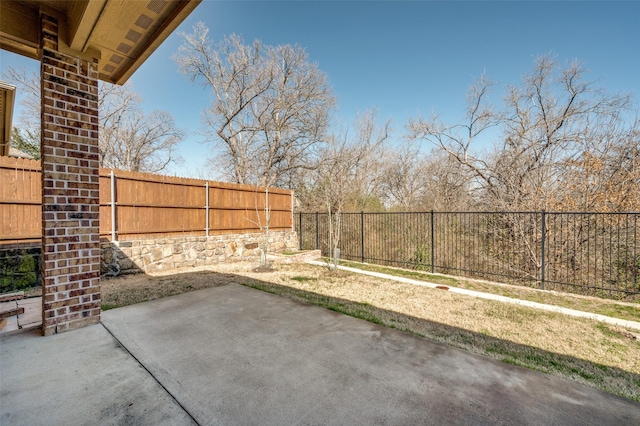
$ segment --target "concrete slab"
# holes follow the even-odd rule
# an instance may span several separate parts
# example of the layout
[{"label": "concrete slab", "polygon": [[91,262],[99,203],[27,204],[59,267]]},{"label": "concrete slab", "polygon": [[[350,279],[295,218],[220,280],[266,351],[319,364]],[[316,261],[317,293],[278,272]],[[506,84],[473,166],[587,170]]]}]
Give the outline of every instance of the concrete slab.
[{"label": "concrete slab", "polygon": [[227,285],[104,312],[102,316],[103,324],[153,375],[201,425],[235,424],[286,425],[295,424],[550,424],[582,425],[591,424],[640,424],[640,404],[578,384],[483,357],[360,320],[237,285]]},{"label": "concrete slab", "polygon": [[0,338],[0,425],[193,425],[193,421],[175,401],[105,329],[102,325],[94,325],[86,328],[42,338],[40,329]]}]

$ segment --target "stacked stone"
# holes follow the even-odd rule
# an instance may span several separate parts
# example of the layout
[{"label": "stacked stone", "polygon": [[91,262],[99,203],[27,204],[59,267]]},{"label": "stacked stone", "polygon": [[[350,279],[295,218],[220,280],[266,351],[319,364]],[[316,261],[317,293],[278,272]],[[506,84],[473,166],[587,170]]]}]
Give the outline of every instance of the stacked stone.
[{"label": "stacked stone", "polygon": [[[232,262],[257,262],[260,258],[260,245],[264,240],[264,234],[258,233],[249,234],[229,234],[206,237],[192,237],[139,240],[114,243],[103,243],[102,248],[103,252],[102,271],[105,274],[117,269],[119,273],[152,272],[198,266],[204,266]],[[298,240],[295,232],[289,231],[276,231],[270,233],[268,237],[268,252],[280,252],[298,249]]]}]

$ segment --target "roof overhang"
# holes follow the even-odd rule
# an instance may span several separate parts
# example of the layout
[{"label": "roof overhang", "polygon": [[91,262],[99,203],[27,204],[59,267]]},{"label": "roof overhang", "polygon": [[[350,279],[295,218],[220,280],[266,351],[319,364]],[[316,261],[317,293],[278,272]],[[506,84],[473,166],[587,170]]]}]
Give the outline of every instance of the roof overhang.
[{"label": "roof overhang", "polygon": [[122,85],[135,71],[196,7],[203,0],[61,0],[21,1],[1,0],[0,5],[0,48],[37,59],[39,55],[40,13],[46,13],[57,18],[59,35],[58,45],[61,52],[88,59],[99,58],[99,78],[105,81]]},{"label": "roof overhang", "polygon": [[12,127],[12,120],[14,105],[16,87],[0,81],[0,156],[5,156],[9,155],[9,146]]}]

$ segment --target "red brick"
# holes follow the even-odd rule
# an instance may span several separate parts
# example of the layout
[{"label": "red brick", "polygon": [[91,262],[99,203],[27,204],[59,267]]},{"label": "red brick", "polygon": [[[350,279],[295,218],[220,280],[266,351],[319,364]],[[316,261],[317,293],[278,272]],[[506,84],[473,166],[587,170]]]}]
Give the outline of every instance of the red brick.
[{"label": "red brick", "polygon": [[[41,55],[42,119],[42,132],[43,242],[43,277],[45,301],[43,308],[43,334],[48,335],[98,322],[100,313],[99,197],[97,171],[98,163],[97,94],[97,59],[90,62],[57,52],[57,23],[54,18],[42,15]],[[97,210],[90,209],[95,205]]]}]

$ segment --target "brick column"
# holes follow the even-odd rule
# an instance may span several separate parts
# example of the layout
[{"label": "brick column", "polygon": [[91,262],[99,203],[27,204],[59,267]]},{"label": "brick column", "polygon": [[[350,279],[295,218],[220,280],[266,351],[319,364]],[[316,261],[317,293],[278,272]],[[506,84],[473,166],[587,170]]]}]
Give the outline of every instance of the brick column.
[{"label": "brick column", "polygon": [[100,322],[100,253],[99,230],[99,181],[97,60],[89,61],[58,52],[58,27],[56,19],[43,14],[41,18],[41,90],[42,112],[42,226],[43,334],[48,335]]}]

